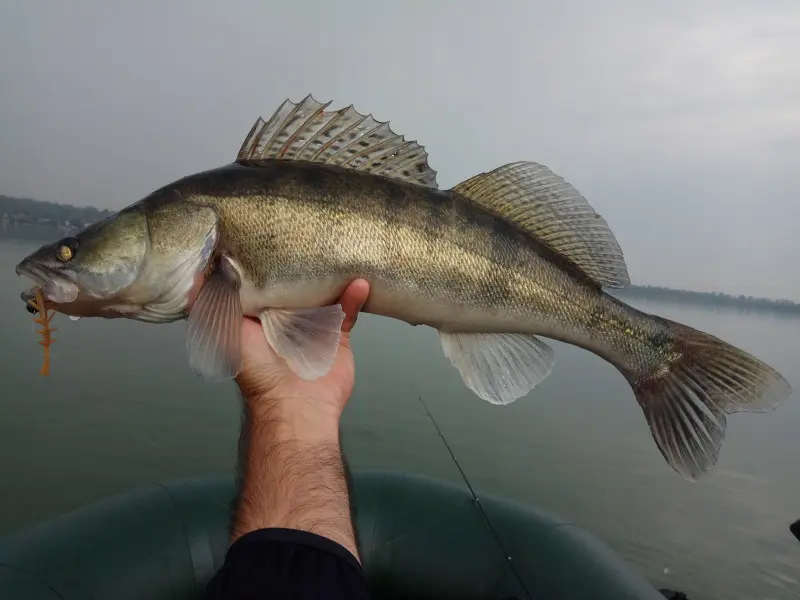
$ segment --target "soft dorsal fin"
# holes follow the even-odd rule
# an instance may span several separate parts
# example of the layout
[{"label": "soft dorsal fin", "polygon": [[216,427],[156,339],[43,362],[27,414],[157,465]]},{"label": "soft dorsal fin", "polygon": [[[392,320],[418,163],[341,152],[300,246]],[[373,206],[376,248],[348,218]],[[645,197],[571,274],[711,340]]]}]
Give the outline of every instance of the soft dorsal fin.
[{"label": "soft dorsal fin", "polygon": [[618,288],[625,287],[630,281],[622,251],[605,220],[593,210],[586,200],[574,187],[542,165],[530,162],[517,162],[502,166],[490,172],[475,176],[455,186],[452,191],[457,193],[513,222],[568,259],[599,285]]},{"label": "soft dorsal fin", "polygon": [[267,121],[259,117],[244,141],[237,157],[237,161],[246,161],[270,159],[297,160],[331,164],[393,178],[437,189],[436,173],[428,164],[426,149],[415,141],[406,141],[403,136],[392,131],[388,122],[377,121],[372,116],[359,113],[352,106],[334,111],[325,111],[330,102],[320,104],[310,94],[298,104],[286,99]]}]

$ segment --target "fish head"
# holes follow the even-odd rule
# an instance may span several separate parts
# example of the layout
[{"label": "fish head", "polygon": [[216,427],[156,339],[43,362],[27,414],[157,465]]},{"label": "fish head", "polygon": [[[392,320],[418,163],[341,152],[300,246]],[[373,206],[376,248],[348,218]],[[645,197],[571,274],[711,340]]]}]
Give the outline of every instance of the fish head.
[{"label": "fish head", "polygon": [[[41,287],[48,307],[61,312],[83,316],[87,313],[102,312],[108,301],[115,299],[118,293],[128,287],[135,281],[144,262],[147,249],[147,229],[145,216],[138,210],[124,210],[102,221],[92,224],[72,235],[44,245],[23,259],[16,267],[17,274],[31,278],[37,287]],[[23,292],[23,299],[28,299],[33,294],[31,290]]]},{"label": "fish head", "polygon": [[43,246],[20,261],[16,268],[17,274],[33,280],[36,286],[22,293],[21,298],[28,303],[34,297],[37,287],[42,289],[47,309],[78,317],[128,318],[151,322],[169,322],[185,317],[190,292],[200,281],[216,246],[217,236],[217,214],[209,208],[164,201],[160,198],[155,201],[144,200],[78,232]]}]

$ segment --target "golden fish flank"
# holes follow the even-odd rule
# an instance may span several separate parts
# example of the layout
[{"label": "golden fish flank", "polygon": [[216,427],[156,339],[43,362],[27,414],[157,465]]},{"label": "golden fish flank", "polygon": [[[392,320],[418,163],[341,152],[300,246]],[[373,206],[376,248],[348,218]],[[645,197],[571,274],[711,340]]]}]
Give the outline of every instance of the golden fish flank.
[{"label": "golden fish flank", "polygon": [[101,223],[94,224],[72,238],[44,246],[22,261],[16,270],[44,288],[49,307],[73,316],[121,317],[159,323],[187,318],[187,351],[191,368],[210,380],[235,377],[241,363],[240,334],[243,314],[260,318],[267,341],[300,377],[315,378],[327,373],[337,351],[343,312],[333,303],[352,278],[365,277],[373,286],[365,311],[438,329],[443,351],[470,390],[486,401],[505,405],[529,393],[553,369],[554,351],[539,335],[582,347],[612,363],[630,384],[661,453],[675,470],[692,480],[716,463],[729,413],[771,410],[791,394],[786,379],[761,361],[710,335],[628,306],[602,289],[629,284],[623,253],[609,227],[574,187],[539,163],[515,162],[472,177],[449,190],[440,190],[423,147],[351,107],[333,111],[309,96],[299,103],[285,101],[267,120],[257,119],[233,163],[186,177],[167,185]]}]

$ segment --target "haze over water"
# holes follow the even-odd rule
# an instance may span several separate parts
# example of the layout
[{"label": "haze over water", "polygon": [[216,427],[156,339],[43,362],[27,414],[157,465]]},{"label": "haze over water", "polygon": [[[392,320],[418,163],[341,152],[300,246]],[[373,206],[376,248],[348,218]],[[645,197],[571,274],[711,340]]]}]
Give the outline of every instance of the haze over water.
[{"label": "haze over water", "polygon": [[[614,368],[588,353],[554,341],[557,359],[553,374],[528,396],[507,407],[491,406],[469,393],[443,355],[434,331],[364,314],[352,338],[357,360],[357,385],[342,422],[345,450],[352,467],[392,467],[460,481],[458,472],[417,398],[421,393],[474,487],[535,504],[571,519],[604,540],[658,585],[685,591],[692,600],[784,600],[800,597],[800,546],[787,529],[800,515],[800,482],[796,463],[800,408],[797,395],[773,414],[736,414],[728,419],[728,435],[716,470],[696,484],[688,483],[668,467],[656,449],[630,388]],[[5,484],[0,500],[0,535],[83,504],[152,481],[206,474],[230,474],[234,464],[240,412],[233,385],[206,384],[189,371],[184,352],[182,323],[167,326],[85,319],[74,323],[59,315],[50,378],[37,375],[42,358],[31,320],[17,295],[25,284],[14,276],[13,266],[36,243],[0,240],[0,315],[1,337],[0,453]],[[748,350],[778,369],[800,391],[800,358],[796,351],[800,320],[769,313],[756,313],[637,300],[634,306],[697,327]]]},{"label": "haze over water", "polygon": [[[633,283],[800,300],[798,211],[800,189],[800,4],[797,0],[677,2],[673,0],[574,0],[515,2],[374,2],[339,0],[334,10],[322,3],[197,0],[190,2],[26,2],[0,2],[0,194],[117,210],[177,178],[231,161],[257,116],[267,117],[287,96],[296,102],[310,93],[335,109],[349,105],[392,123],[392,130],[424,145],[443,189],[509,161],[542,162],[577,188],[607,221],[624,252]],[[787,529],[800,515],[800,471],[796,462],[800,425],[800,319],[779,314],[636,300],[631,304],[717,335],[751,352],[782,372],[796,389],[788,404],[770,415],[732,415],[717,469],[694,485],[672,472],[657,450],[631,391],[616,369],[589,353],[555,342],[555,371],[529,395],[508,407],[489,406],[469,392],[443,356],[435,332],[365,315],[353,335],[359,381],[343,420],[344,447],[353,466],[397,467],[459,481],[459,474],[416,397],[422,393],[474,487],[539,505],[570,518],[608,543],[659,585],[682,590],[693,600],[786,600],[800,597],[800,546]],[[38,377],[41,353],[30,317],[22,308],[13,265],[33,244],[0,240],[0,454],[5,484],[0,498],[0,534],[144,482],[211,473],[230,473],[234,465],[240,408],[233,385],[207,385],[188,371],[181,324],[166,326],[57,317],[51,378]]]}]

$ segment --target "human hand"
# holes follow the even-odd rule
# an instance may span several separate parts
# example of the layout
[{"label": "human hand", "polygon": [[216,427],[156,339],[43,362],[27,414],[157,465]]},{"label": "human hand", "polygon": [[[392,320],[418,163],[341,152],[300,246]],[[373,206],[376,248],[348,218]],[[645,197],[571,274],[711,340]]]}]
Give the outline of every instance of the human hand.
[{"label": "human hand", "polygon": [[370,290],[369,283],[363,279],[357,279],[350,283],[338,301],[345,314],[339,348],[336,358],[330,370],[325,376],[310,381],[301,378],[292,371],[281,357],[274,352],[266,340],[260,323],[257,319],[245,318],[242,331],[242,366],[236,381],[251,411],[272,410],[276,403],[335,419],[337,423],[354,387],[354,362],[349,339],[350,332],[355,324],[359,312],[366,301]]}]

